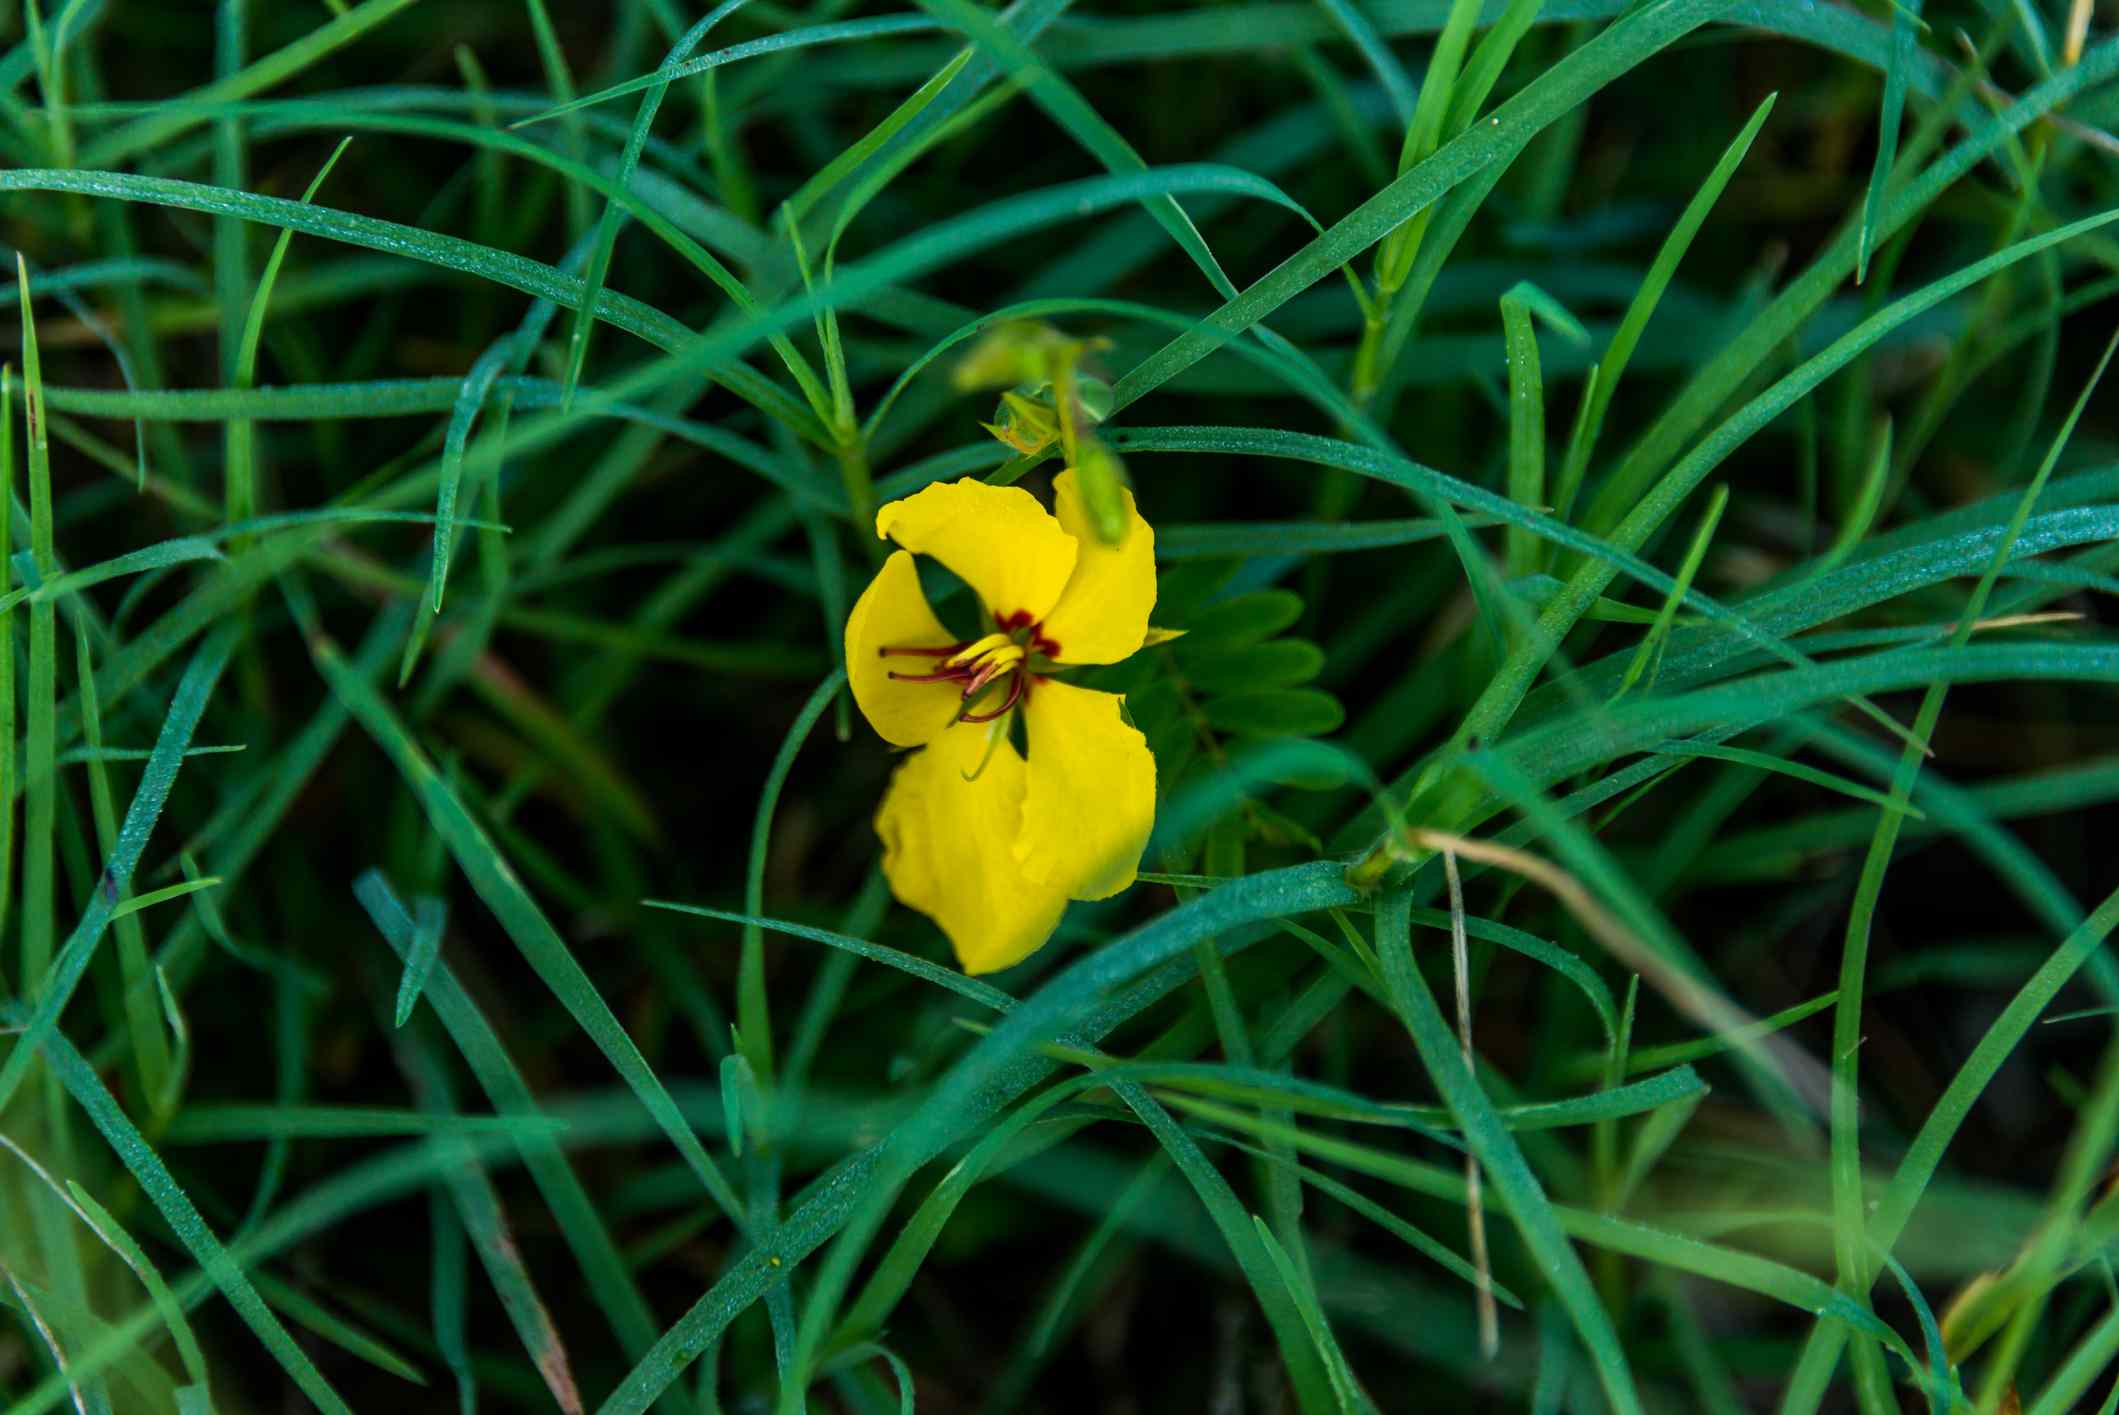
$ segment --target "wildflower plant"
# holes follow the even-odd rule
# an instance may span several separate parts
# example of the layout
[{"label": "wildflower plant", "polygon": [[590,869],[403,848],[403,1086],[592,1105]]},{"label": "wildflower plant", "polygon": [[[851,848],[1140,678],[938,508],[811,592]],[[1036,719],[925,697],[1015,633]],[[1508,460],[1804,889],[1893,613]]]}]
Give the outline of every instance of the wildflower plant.
[{"label": "wildflower plant", "polygon": [[[1122,488],[1123,523],[1109,546],[1093,532],[1079,473],[1069,468],[1054,478],[1055,511],[1048,513],[1027,491],[968,479],[929,487],[878,512],[877,533],[898,543],[848,616],[844,645],[849,684],[865,718],[887,742],[921,750],[897,768],[876,818],[884,873],[898,899],[936,918],[968,972],[991,972],[1017,963],[1049,936],[1068,900],[1106,899],[1132,884],[1155,817],[1156,767],[1141,732],[1125,720],[1122,697],[1064,681],[1066,668],[1121,662],[1148,642],[1155,587],[1153,532]],[[979,637],[956,639],[935,616],[920,589],[914,554],[932,557],[957,575],[979,600]],[[1028,758],[1011,737],[1019,723]]]}]

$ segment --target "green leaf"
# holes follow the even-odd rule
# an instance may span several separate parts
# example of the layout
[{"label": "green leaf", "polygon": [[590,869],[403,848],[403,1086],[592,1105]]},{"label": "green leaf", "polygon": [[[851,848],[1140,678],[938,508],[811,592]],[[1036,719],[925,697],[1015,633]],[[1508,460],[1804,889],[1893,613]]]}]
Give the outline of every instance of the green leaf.
[{"label": "green leaf", "polygon": [[1268,639],[1295,623],[1305,608],[1300,597],[1287,590],[1265,590],[1239,596],[1209,607],[1181,626],[1186,630],[1184,637],[1175,641],[1172,647],[1182,663]]},{"label": "green leaf", "polygon": [[1202,708],[1208,723],[1222,730],[1253,736],[1319,736],[1335,730],[1344,719],[1344,710],[1331,694],[1311,689],[1235,693],[1209,699]]},{"label": "green leaf", "polygon": [[1295,687],[1317,676],[1326,662],[1324,651],[1312,642],[1292,639],[1275,639],[1239,647],[1225,653],[1202,651],[1189,655],[1183,673],[1190,686],[1208,694],[1245,690]]}]

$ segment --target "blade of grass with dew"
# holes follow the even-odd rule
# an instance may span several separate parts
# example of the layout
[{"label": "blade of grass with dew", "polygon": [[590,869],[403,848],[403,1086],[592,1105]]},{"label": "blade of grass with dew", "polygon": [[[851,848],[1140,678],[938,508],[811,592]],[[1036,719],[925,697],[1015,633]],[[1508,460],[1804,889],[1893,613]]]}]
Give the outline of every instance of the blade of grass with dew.
[{"label": "blade of grass with dew", "polygon": [[1877,214],[1898,155],[1898,137],[1905,104],[1908,66],[1915,43],[1915,27],[1927,28],[1921,21],[1921,0],[1900,0],[1892,6],[1891,46],[1880,110],[1878,145],[1862,208],[1855,273],[1857,285],[1866,280]]},{"label": "blade of grass with dew", "polygon": [[998,1108],[1050,1070],[1052,1063],[1024,1054],[1025,1042],[1078,1016],[1087,1041],[1165,990],[1159,985],[1129,999],[1121,993],[1116,1017],[1095,1011],[1093,999],[1188,952],[1195,938],[1221,935],[1254,919],[1355,902],[1338,866],[1326,864],[1263,872],[1220,887],[1072,966],[1011,1013],[1008,1022],[978,1043],[885,1146],[856,1156],[839,1169],[832,1184],[797,1206],[782,1226],[772,1265],[756,1252],[740,1260],[668,1330],[607,1401],[601,1415],[643,1411],[737,1315],[761,1297],[784,1270],[851,1225],[871,1229],[900,1182],[957,1129]]},{"label": "blade of grass with dew", "polygon": [[1765,753],[1710,744],[1673,742],[1660,745],[1656,750],[1661,754],[1694,758],[1710,758],[1753,767],[1807,782],[1887,810],[1904,814],[1916,820],[1926,820],[1926,812],[1908,802],[1895,800],[1887,794],[1861,785],[1844,777]]},{"label": "blade of grass with dew", "polygon": [[[814,690],[792,723],[770,767],[754,815],[745,890],[744,912],[754,917],[762,914],[764,878],[772,819],[784,782],[804,742],[847,678],[844,669],[837,670]],[[743,1052],[762,1084],[770,1089],[776,1069],[764,968],[763,932],[756,923],[744,924],[738,970],[738,1023],[743,1039]]]},{"label": "blade of grass with dew", "polygon": [[57,1019],[87,969],[96,946],[136,868],[174,781],[190,738],[234,645],[237,627],[231,624],[215,631],[195,654],[172,698],[161,732],[92,895],[63,950],[34,996],[37,1002],[0,1071],[0,1110],[4,1108],[46,1042],[57,1037]]},{"label": "blade of grass with dew", "polygon": [[473,1158],[452,1122],[456,1114],[455,1094],[447,1074],[419,1031],[401,1032],[397,1040],[400,1067],[406,1072],[422,1111],[445,1122],[440,1138],[456,1152],[445,1183],[463,1228],[510,1323],[555,1403],[568,1415],[578,1415],[583,1408],[567,1349],[521,1256],[499,1194],[482,1166]]},{"label": "blade of grass with dew", "polygon": [[1377,947],[1395,1009],[1411,1035],[1425,1068],[1463,1127],[1468,1145],[1565,1308],[1598,1373],[1606,1398],[1617,1412],[1639,1412],[1642,1407],[1625,1351],[1591,1286],[1586,1270],[1563,1234],[1542,1189],[1458,1051],[1456,1041],[1411,957],[1410,899],[1403,890],[1384,895],[1377,916]]},{"label": "blade of grass with dew", "polygon": [[1341,1411],[1372,1411],[1376,1408],[1356,1386],[1344,1355],[1317,1300],[1312,1286],[1273,1234],[1265,1220],[1253,1214],[1253,1226],[1259,1241],[1285,1289],[1290,1293],[1330,1381],[1337,1406]]},{"label": "blade of grass with dew", "polygon": [[669,83],[752,57],[795,49],[910,33],[930,33],[940,28],[938,21],[907,13],[820,25],[786,31],[747,41],[690,60],[668,61],[654,71],[555,106],[522,121],[517,126],[562,117],[588,107],[632,94],[667,87]]},{"label": "blade of grass with dew", "polygon": [[[143,1096],[160,1097],[166,1095],[171,1059],[149,972],[151,967],[144,929],[124,906],[129,902],[122,890],[112,915],[122,981],[122,997],[132,1061]],[[86,623],[75,622],[80,710],[84,743],[92,754],[103,748],[101,714],[95,691],[92,653]],[[113,857],[118,824],[107,766],[98,757],[92,756],[87,766],[97,851],[105,858]]]},{"label": "blade of grass with dew", "polygon": [[1893,423],[1887,416],[1879,423],[1873,446],[1854,506],[1850,510],[1832,545],[1818,561],[1818,571],[1827,571],[1844,560],[1868,534],[1882,504],[1892,465]]},{"label": "blade of grass with dew", "polygon": [[185,1247],[304,1394],[323,1412],[351,1412],[346,1404],[276,1318],[151,1147],[62,1032],[52,1032],[41,1042],[40,1053],[134,1177]]},{"label": "blade of grass with dew", "polygon": [[[1629,664],[1613,697],[1623,695],[1638,682],[1661,651],[1678,607],[1684,598],[1704,558],[1728,501],[1728,487],[1723,483],[1712,494],[1670,590]],[[1653,688],[1655,682],[1651,676],[1648,687]]]},{"label": "blade of grass with dew", "polygon": [[[443,960],[436,959],[422,993],[497,1112],[525,1123],[511,1137],[604,1314],[630,1356],[647,1351],[654,1340],[654,1319],[588,1191],[563,1154],[531,1090],[492,1027]],[[354,894],[392,950],[409,962],[417,923],[379,872],[370,870],[355,881]],[[676,1401],[661,1402],[674,1412]]]},{"label": "blade of grass with dew", "polygon": [[[1534,315],[1574,342],[1587,344],[1589,335],[1565,308],[1527,280],[1514,286],[1500,299],[1500,310],[1506,344],[1510,433],[1506,485],[1509,498],[1524,508],[1542,508],[1546,503],[1545,392],[1533,319]],[[1522,526],[1510,526],[1506,538],[1506,568],[1511,580],[1537,569],[1537,544]]]},{"label": "blade of grass with dew", "polygon": [[435,514],[426,613],[416,615],[400,661],[398,685],[401,690],[409,681],[434,621],[441,613],[444,589],[453,557],[456,510],[466,463],[465,449],[474,423],[484,407],[497,378],[517,353],[516,340],[502,339],[483,352],[461,383],[445,436]]},{"label": "blade of grass with dew", "polygon": [[744,1211],[741,1201],[697,1139],[668,1094],[542,911],[535,904],[483,829],[443,779],[403,723],[367,681],[351,670],[337,646],[320,635],[310,639],[310,652],[323,679],[413,788],[430,822],[473,887],[538,974],[649,1109],[716,1203],[739,1225]]},{"label": "blade of grass with dew", "polygon": [[128,157],[160,145],[208,119],[202,109],[263,92],[307,70],[413,4],[415,0],[364,0],[360,3],[280,49],[186,96],[184,102],[162,105],[155,114],[118,129],[83,148],[80,164],[88,168],[111,168]]},{"label": "blade of grass with dew", "polygon": [[[2119,220],[2119,210],[2077,221],[2006,248],[1891,304],[1748,402],[1667,473],[1612,533],[1617,546],[1636,547],[1682,502],[1713,467],[1788,406],[1875,341],[1886,328],[2035,253]],[[1585,564],[1569,581],[1566,593],[1549,602],[1541,616],[1542,634],[1518,647],[1459,725],[1458,739],[1491,737],[1518,706],[1544,656],[1543,644],[1570,630],[1591,597],[1607,585],[1618,569],[1607,562]]]},{"label": "blade of grass with dew", "polygon": [[402,1029],[411,1016],[439,957],[447,922],[446,902],[436,898],[423,896],[414,900],[413,931],[394,1004],[393,1025]]},{"label": "blade of grass with dew", "polygon": [[1491,122],[1475,126],[1408,171],[1194,328],[1130,369],[1113,385],[1114,414],[1191,366],[1300,292],[1328,276],[1462,181],[1466,181],[1547,126],[1582,98],[1708,21],[1723,7],[1719,0],[1656,0],[1633,11],[1496,109]]},{"label": "blade of grass with dew", "polygon": [[[241,221],[223,215],[212,222],[211,276],[220,371],[224,380],[233,382],[239,359],[241,333],[245,320],[243,294],[250,285],[248,233]],[[248,47],[250,6],[239,0],[218,0],[213,9],[213,69],[216,82],[224,82],[242,69]],[[249,149],[246,142],[246,127],[240,117],[228,113],[214,120],[210,135],[212,181],[226,189],[240,190],[248,186]],[[224,457],[229,446],[225,432],[223,440]]]},{"label": "blade of grass with dew", "polygon": [[[56,647],[55,606],[48,604],[31,607],[27,695],[27,725],[24,746],[24,841],[20,992],[25,996],[38,997],[51,964],[56,929],[53,843],[56,837]],[[28,490],[31,515],[31,571],[40,582],[56,573],[47,421],[43,405],[41,366],[26,265],[18,252],[17,269],[22,328]]]},{"label": "blade of grass with dew", "polygon": [[298,1288],[259,1271],[252,1280],[260,1295],[280,1314],[334,1347],[411,1385],[424,1386],[429,1382],[419,1369],[384,1342]]},{"label": "blade of grass with dew", "polygon": [[[1868,1258],[1870,1215],[1860,1174],[1857,1058],[1868,947],[1876,907],[1904,816],[1887,810],[1879,815],[1848,915],[1834,1028],[1833,1180],[1836,1251],[1842,1288],[1864,1294],[1874,1277]],[[2115,334],[2016,506],[2006,533],[1970,597],[1950,645],[1963,648],[2016,538],[2020,534],[2119,343]],[[1929,686],[1915,715],[1916,730],[1925,738],[1939,719],[1948,689],[1946,681]],[[1892,799],[1907,798],[1924,759],[1910,751],[1900,758],[1892,782]],[[1790,1385],[1790,1400],[1803,1388],[1802,1373]]]},{"label": "blade of grass with dew", "polygon": [[[0,643],[8,647],[0,656],[0,927],[7,923],[13,898],[16,848],[16,793],[25,786],[19,777],[16,746],[15,621],[12,598],[0,600]],[[14,376],[12,366],[0,361],[0,507],[6,510],[0,517],[0,589],[11,585],[14,579],[12,507],[15,503]]]}]

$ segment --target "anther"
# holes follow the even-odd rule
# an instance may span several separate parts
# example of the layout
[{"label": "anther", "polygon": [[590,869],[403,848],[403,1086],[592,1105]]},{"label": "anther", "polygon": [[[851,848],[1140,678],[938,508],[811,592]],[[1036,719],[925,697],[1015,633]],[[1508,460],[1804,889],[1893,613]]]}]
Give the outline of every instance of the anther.
[{"label": "anther", "polygon": [[1003,632],[995,632],[968,644],[959,646],[959,650],[948,660],[951,666],[969,663],[987,654],[1012,644],[1011,635]]},{"label": "anther", "polygon": [[967,696],[979,690],[1004,673],[1012,670],[1022,663],[1025,657],[1024,650],[1012,644],[995,652],[974,666],[967,663],[966,667],[973,667],[973,675],[965,690]]}]

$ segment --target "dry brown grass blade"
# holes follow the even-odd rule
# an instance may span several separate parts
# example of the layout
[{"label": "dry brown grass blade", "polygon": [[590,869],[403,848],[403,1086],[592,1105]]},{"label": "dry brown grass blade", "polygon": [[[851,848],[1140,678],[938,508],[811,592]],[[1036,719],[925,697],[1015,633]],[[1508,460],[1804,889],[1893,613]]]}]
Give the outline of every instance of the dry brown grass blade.
[{"label": "dry brown grass blade", "polygon": [[[1606,951],[1664,997],[1677,1010],[1716,1035],[1742,1037],[1759,1019],[1667,963],[1599,902],[1572,874],[1542,857],[1498,843],[1420,827],[1406,832],[1407,842],[1423,851],[1474,860],[1518,875],[1550,893]],[[1830,1102],[1830,1074],[1823,1065],[1785,1039],[1771,1034],[1754,1040],[1739,1040],[1734,1044],[1775,1067],[1794,1092],[1821,1115]]]},{"label": "dry brown grass blade", "polygon": [[[1482,1354],[1491,1361],[1499,1354],[1498,1312],[1493,1289],[1483,1203],[1480,1167],[1476,1157],[1468,1150],[1465,1159],[1468,1228],[1472,1259],[1477,1275],[1477,1309]],[[1457,1017],[1462,1057],[1468,1071],[1475,1070],[1468,974],[1468,944],[1461,879],[1454,852],[1443,851],[1449,898]]]}]

